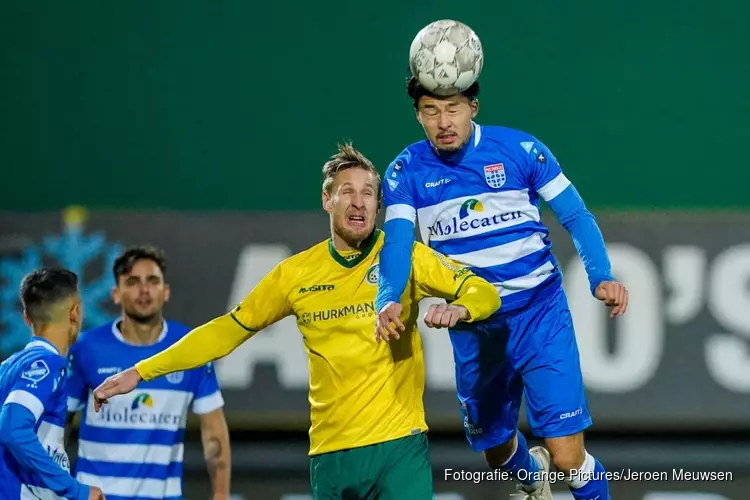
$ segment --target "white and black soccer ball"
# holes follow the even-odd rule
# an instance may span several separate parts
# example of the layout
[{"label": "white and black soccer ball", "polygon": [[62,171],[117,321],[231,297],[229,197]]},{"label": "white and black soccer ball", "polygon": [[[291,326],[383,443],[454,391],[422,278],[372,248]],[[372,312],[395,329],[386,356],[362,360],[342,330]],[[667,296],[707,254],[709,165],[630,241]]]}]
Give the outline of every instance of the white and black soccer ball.
[{"label": "white and black soccer ball", "polygon": [[479,38],[471,28],[460,22],[453,20],[440,20],[429,24],[419,31],[411,44],[409,56],[409,65],[411,73],[428,92],[442,97],[464,91],[477,81],[483,68],[483,49]]}]

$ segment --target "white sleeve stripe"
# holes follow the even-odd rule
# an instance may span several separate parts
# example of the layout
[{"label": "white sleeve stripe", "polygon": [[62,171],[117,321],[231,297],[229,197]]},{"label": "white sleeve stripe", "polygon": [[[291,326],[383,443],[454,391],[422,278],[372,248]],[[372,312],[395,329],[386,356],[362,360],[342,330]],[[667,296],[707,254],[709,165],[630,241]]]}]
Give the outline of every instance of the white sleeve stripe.
[{"label": "white sleeve stripe", "polygon": [[194,400],[192,406],[193,413],[200,415],[208,413],[223,407],[224,401],[221,392],[217,391],[212,394]]},{"label": "white sleeve stripe", "polygon": [[36,422],[44,412],[44,405],[36,396],[26,391],[20,390],[16,390],[11,392],[5,400],[4,405],[11,403],[16,403],[26,408],[31,411],[35,418]]},{"label": "white sleeve stripe", "polygon": [[413,223],[416,218],[416,209],[410,205],[404,204],[396,204],[388,207],[386,210],[385,222],[394,219],[405,219]]},{"label": "white sleeve stripe", "polygon": [[77,399],[72,397],[68,397],[67,402],[67,411],[70,412],[75,412],[83,408],[84,406],[81,401]]},{"label": "white sleeve stripe", "polygon": [[540,196],[547,202],[551,201],[566,189],[571,183],[563,173],[561,173],[537,191]]}]

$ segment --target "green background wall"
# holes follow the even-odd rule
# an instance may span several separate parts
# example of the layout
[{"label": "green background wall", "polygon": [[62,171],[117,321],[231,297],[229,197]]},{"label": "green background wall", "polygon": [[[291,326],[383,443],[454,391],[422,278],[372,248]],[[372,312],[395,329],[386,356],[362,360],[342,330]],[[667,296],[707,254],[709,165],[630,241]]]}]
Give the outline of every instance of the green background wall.
[{"label": "green background wall", "polygon": [[439,18],[457,18],[474,27],[485,45],[486,59],[479,122],[519,127],[539,137],[552,149],[591,206],[598,208],[747,208],[747,150],[750,140],[750,8],[745,0],[658,2],[644,0],[588,1],[486,2],[410,1],[386,0],[381,2],[217,0],[159,2],[7,1],[0,8],[0,173],[0,210],[47,210],[75,203],[104,208],[150,208],[290,210],[318,208],[319,169],[340,139],[351,139],[383,169],[404,146],[422,137],[404,90],[409,42],[424,24]]}]

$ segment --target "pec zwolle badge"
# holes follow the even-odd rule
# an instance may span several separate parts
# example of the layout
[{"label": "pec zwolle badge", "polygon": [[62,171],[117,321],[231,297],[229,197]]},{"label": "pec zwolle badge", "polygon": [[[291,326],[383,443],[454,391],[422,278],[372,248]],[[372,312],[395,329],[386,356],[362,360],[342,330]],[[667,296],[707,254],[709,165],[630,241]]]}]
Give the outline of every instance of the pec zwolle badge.
[{"label": "pec zwolle badge", "polygon": [[506,180],[506,176],[503,163],[498,163],[500,164],[496,164],[485,166],[484,169],[485,178],[488,185],[493,188],[498,188],[505,184]]}]

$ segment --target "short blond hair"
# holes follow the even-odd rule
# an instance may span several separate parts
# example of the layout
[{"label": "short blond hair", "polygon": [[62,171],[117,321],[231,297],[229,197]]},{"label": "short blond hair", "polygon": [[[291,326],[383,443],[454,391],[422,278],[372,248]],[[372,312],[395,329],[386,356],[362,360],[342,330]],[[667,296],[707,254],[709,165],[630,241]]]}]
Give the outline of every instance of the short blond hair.
[{"label": "short blond hair", "polygon": [[322,170],[323,178],[323,190],[330,194],[330,191],[336,176],[341,172],[350,168],[360,168],[370,172],[376,177],[377,181],[378,198],[381,194],[381,177],[372,163],[367,157],[354,147],[350,142],[337,145],[338,152],[332,156],[324,165]]}]

